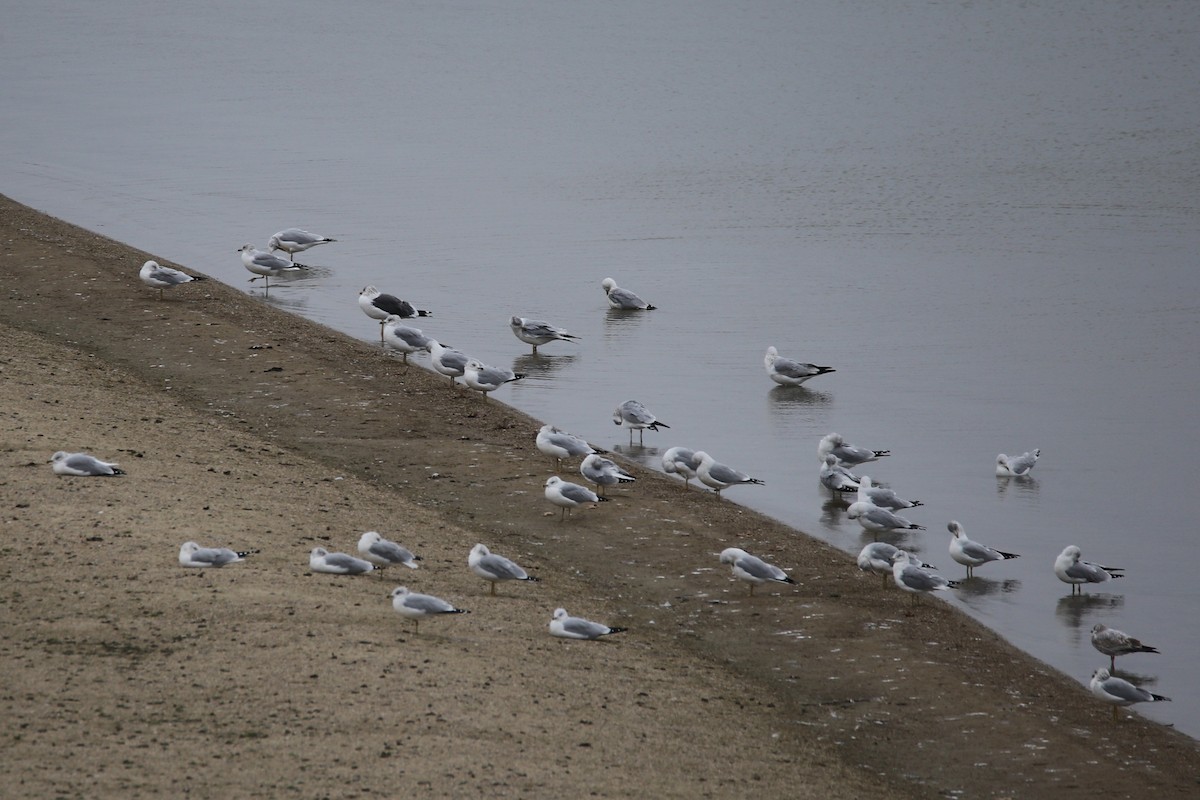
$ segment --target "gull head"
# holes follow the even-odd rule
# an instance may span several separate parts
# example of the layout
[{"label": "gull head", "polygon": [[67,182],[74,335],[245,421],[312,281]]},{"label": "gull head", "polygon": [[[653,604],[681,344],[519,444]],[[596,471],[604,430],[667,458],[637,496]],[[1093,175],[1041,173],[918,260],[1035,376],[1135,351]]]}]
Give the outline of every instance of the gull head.
[{"label": "gull head", "polygon": [[738,559],[746,555],[745,551],[739,548],[727,548],[720,553],[719,558],[720,563],[727,564],[732,564]]}]

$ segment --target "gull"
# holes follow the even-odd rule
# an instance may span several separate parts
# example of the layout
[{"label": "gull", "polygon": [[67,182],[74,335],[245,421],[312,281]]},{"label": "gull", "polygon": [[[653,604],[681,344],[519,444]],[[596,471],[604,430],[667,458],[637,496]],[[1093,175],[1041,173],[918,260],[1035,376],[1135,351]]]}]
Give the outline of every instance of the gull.
[{"label": "gull", "polygon": [[465,610],[457,608],[445,600],[435,596],[411,592],[406,586],[398,586],[388,596],[392,598],[393,608],[400,614],[414,620],[414,635],[419,631],[419,621],[422,617],[445,614],[461,614],[470,613]]},{"label": "gull", "polygon": [[1019,477],[1028,475],[1040,457],[1041,449],[1036,449],[1018,456],[1011,458],[1002,453],[997,456],[996,463],[996,475],[1003,477]]},{"label": "gull", "polygon": [[187,541],[181,547],[179,553],[180,566],[194,568],[204,568],[221,567],[227,564],[242,561],[246,556],[258,553],[259,550],[237,551],[227,548],[214,548],[202,547],[194,541]]},{"label": "gull", "polygon": [[636,478],[628,473],[613,461],[597,454],[590,454],[581,462],[580,473],[585,479],[597,485],[601,494],[604,494],[605,487],[625,483],[635,482]]},{"label": "gull", "polygon": [[403,358],[403,362],[407,364],[407,358],[408,354],[424,350],[428,351],[431,338],[423,334],[422,330],[405,325],[400,317],[396,315],[389,315],[384,321],[383,330],[383,343],[386,348],[400,352]]},{"label": "gull", "polygon": [[596,640],[603,636],[625,632],[628,628],[618,627],[613,627],[582,618],[569,616],[566,610],[560,607],[554,611],[549,627],[551,635],[562,638],[590,640]]},{"label": "gull", "polygon": [[957,588],[958,582],[927,571],[919,566],[910,554],[903,550],[898,550],[893,557],[893,578],[897,586],[903,590],[911,593],[912,602],[916,603],[920,594]]},{"label": "gull", "polygon": [[[883,587],[886,588],[888,577],[894,574],[894,558],[899,549],[893,545],[883,542],[873,542],[866,545],[860,552],[857,558],[857,564],[861,570],[882,576]],[[933,565],[918,560],[910,553],[910,562],[921,568],[936,569]]]},{"label": "gull", "polygon": [[1020,555],[1000,551],[973,541],[968,538],[962,525],[956,521],[950,521],[947,527],[952,536],[949,545],[949,552],[953,560],[967,567],[967,578],[973,577],[973,568],[989,562],[1016,558]]},{"label": "gull", "polygon": [[561,460],[569,457],[584,456],[596,453],[608,452],[594,447],[577,435],[562,430],[551,425],[547,424],[542,426],[536,437],[536,446],[543,453],[555,459],[556,463],[556,469],[561,467]]},{"label": "gull", "polygon": [[841,434],[835,433],[828,434],[821,439],[818,448],[818,460],[824,462],[826,455],[833,453],[837,458],[840,466],[850,468],[891,455],[889,450],[873,450],[854,446],[845,442]]},{"label": "gull", "polygon": [[1121,678],[1112,676],[1109,671],[1102,668],[1095,671],[1090,682],[1090,687],[1092,694],[1102,701],[1113,705],[1113,720],[1118,720],[1118,708],[1142,702],[1170,701],[1170,698],[1147,691]]},{"label": "gull", "polygon": [[318,245],[337,241],[334,239],[311,233],[297,228],[290,228],[278,232],[271,236],[268,243],[269,251],[283,250],[289,254],[289,260],[294,261],[294,254]]},{"label": "gull", "polygon": [[467,386],[478,391],[486,398],[487,394],[499,388],[507,383],[522,380],[527,376],[523,373],[516,373],[510,370],[486,365],[476,359],[469,359],[464,367],[463,378]]},{"label": "gull", "polygon": [[1115,671],[1115,656],[1142,652],[1151,653],[1160,653],[1156,647],[1149,646],[1121,631],[1107,627],[1103,624],[1097,622],[1091,630],[1091,642],[1094,648],[1103,654],[1110,656],[1111,671]]},{"label": "gull", "polygon": [[821,484],[835,493],[852,492],[858,492],[860,488],[860,479],[847,469],[838,465],[836,456],[831,453],[825,457],[825,463],[820,470],[819,477]]},{"label": "gull", "polygon": [[432,316],[431,312],[414,308],[410,303],[390,294],[383,293],[375,287],[369,285],[362,289],[358,297],[358,303],[360,307],[369,317],[380,321],[381,329],[381,342],[383,338],[383,327],[387,322],[388,318],[393,315],[403,319]]},{"label": "gull", "polygon": [[449,377],[451,385],[456,385],[455,377],[463,376],[467,362],[471,360],[468,356],[460,351],[443,345],[435,339],[431,338],[428,343],[428,347],[431,357],[431,363],[434,369],[441,374]]},{"label": "gull", "polygon": [[750,476],[715,460],[712,456],[703,451],[696,451],[693,458],[698,462],[697,477],[700,482],[714,489],[719,499],[721,490],[735,485],[746,484],[764,485],[764,481]]},{"label": "gull", "polygon": [[889,510],[874,505],[866,501],[858,500],[847,508],[847,516],[858,521],[860,526],[876,535],[882,532],[890,532],[900,530],[925,530],[924,526],[919,525],[893,513]]},{"label": "gull", "polygon": [[387,567],[397,565],[402,565],[411,569],[419,569],[416,563],[420,558],[404,547],[392,541],[385,539],[376,531],[368,531],[361,535],[357,545],[359,553],[379,571],[382,580],[382,570]]},{"label": "gull", "polygon": [[176,269],[160,265],[152,259],[145,262],[139,273],[139,277],[142,282],[159,290],[159,299],[163,300],[163,292],[165,288],[170,288],[187,282],[207,280],[204,276],[193,276]]},{"label": "gull", "polygon": [[654,310],[656,306],[649,304],[633,292],[618,287],[614,279],[608,277],[603,280],[602,284],[611,307],[620,310]]},{"label": "gull", "polygon": [[510,580],[536,582],[538,578],[528,575],[524,569],[514,562],[507,558],[490,552],[484,544],[476,544],[469,553],[468,564],[472,571],[490,584],[490,595],[496,595],[496,582]]},{"label": "gull", "polygon": [[243,264],[247,270],[259,277],[250,278],[250,282],[256,281],[260,277],[264,278],[264,285],[269,288],[269,278],[278,276],[285,273],[299,271],[307,268],[302,265],[286,260],[267,252],[257,250],[252,244],[244,244],[239,250]]},{"label": "gull", "polygon": [[316,547],[310,551],[310,569],[314,572],[333,574],[360,574],[372,571],[375,567],[369,562],[341,552],[330,553],[322,547]]},{"label": "gull", "polygon": [[719,561],[723,564],[730,564],[733,576],[749,583],[749,594],[753,596],[755,586],[771,581],[796,585],[796,581],[781,569],[762,560],[739,548],[726,548],[719,555]]},{"label": "gull", "polygon": [[564,481],[559,476],[551,476],[545,483],[544,495],[546,500],[562,509],[560,521],[566,517],[572,509],[588,503],[607,502],[609,498],[601,497],[584,486],[570,482]]},{"label": "gull", "polygon": [[681,475],[684,479],[684,489],[688,487],[691,478],[696,476],[700,463],[695,457],[695,451],[688,448],[676,446],[665,451],[662,457],[662,465],[665,472]]},{"label": "gull", "polygon": [[623,402],[613,412],[613,424],[625,426],[630,432],[630,442],[632,446],[632,434],[635,429],[639,431],[639,444],[641,444],[644,430],[658,431],[659,427],[670,428],[667,424],[660,421],[639,401],[630,399]]},{"label": "gull", "polygon": [[513,315],[510,320],[510,327],[514,335],[521,341],[532,346],[532,352],[536,355],[538,346],[557,340],[572,342],[578,339],[579,337],[542,320],[535,320]]},{"label": "gull", "polygon": [[107,476],[126,475],[125,471],[118,468],[118,462],[105,462],[86,453],[68,453],[64,451],[55,452],[50,460],[53,470],[57,475],[80,476]]},{"label": "gull", "polygon": [[836,371],[831,367],[793,361],[779,356],[777,349],[773,346],[769,346],[764,357],[764,365],[769,378],[776,383],[785,386],[800,386],[812,377]]},{"label": "gull", "polygon": [[1071,594],[1082,593],[1082,584],[1091,583],[1102,583],[1112,579],[1124,577],[1122,568],[1115,568],[1103,566],[1081,560],[1081,551],[1079,547],[1071,545],[1065,548],[1055,561],[1054,570],[1059,579],[1064,582],[1071,584]]},{"label": "gull", "polygon": [[873,504],[879,507],[894,511],[915,507],[923,505],[921,500],[909,500],[901,498],[891,489],[875,486],[869,476],[863,476],[859,483],[859,499]]}]

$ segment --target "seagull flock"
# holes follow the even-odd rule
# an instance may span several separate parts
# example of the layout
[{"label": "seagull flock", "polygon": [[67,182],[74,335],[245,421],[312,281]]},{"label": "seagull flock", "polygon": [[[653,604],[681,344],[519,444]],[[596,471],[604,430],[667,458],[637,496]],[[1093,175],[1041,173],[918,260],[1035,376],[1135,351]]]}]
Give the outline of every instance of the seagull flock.
[{"label": "seagull flock", "polygon": [[[861,549],[856,562],[862,571],[889,578],[915,602],[920,595],[958,588],[963,582],[945,578],[912,553],[879,539],[880,535],[899,535],[926,528],[896,513],[924,505],[920,500],[907,499],[853,471],[891,455],[890,451],[855,446],[834,431],[818,442],[819,482],[838,499],[850,492],[856,496],[846,513],[876,540]],[[484,396],[527,376],[488,365],[406,324],[411,319],[432,317],[433,313],[368,285],[359,293],[358,304],[366,315],[379,323],[381,344],[408,364],[408,355],[427,351],[433,370]],[[593,508],[608,500],[607,489],[636,482],[636,477],[583,438],[547,423],[536,434],[535,445],[561,471],[565,459],[580,459],[579,475],[595,489],[552,475],[544,482],[544,500],[560,510],[560,523],[579,507]],[[1116,709],[1137,703],[1170,700],[1140,688],[1115,674],[1117,655],[1160,652],[1129,635],[1097,623],[1090,638],[1096,650],[1110,657],[1110,667],[1095,670],[1088,687],[1094,696]],[[360,536],[357,556],[314,547],[308,563],[312,572],[351,575],[379,572],[395,564],[417,570],[419,556],[372,530]],[[272,235],[264,252],[247,243],[239,249],[243,265],[269,288],[269,279],[309,269],[294,260],[295,253],[338,240],[291,227]],[[682,477],[685,492],[694,478],[720,498],[722,490],[739,485],[763,485],[763,481],[718,461],[703,451],[674,445],[662,453],[662,471]],[[1079,546],[1068,545],[1054,561],[1054,574],[1077,594],[1086,586],[1123,577],[1124,570],[1084,561]],[[728,547],[719,553],[719,562],[730,566],[733,577],[747,583],[752,597],[755,587],[770,583],[797,584],[787,572],[737,547]],[[950,558],[966,568],[966,580],[972,580],[975,568],[1020,557],[969,539],[961,522],[948,522]],[[501,581],[537,582],[519,565],[478,543],[468,554],[468,567],[488,584],[491,596]],[[468,613],[445,600],[400,586],[388,594],[395,611],[413,621],[414,634],[422,617]],[[762,359],[769,380],[782,386],[798,387],[815,377],[835,372],[835,368],[784,358],[770,345]],[[537,354],[539,347],[555,342],[578,343],[579,337],[549,322],[513,315],[508,322],[513,335]],[[122,476],[126,472],[89,454],[57,451],[51,459],[54,473],[64,476]],[[204,546],[191,541],[182,544],[178,560],[183,567],[216,568],[239,562],[256,552]],[[612,414],[613,423],[627,429],[631,446],[635,430],[641,445],[645,432],[671,428],[638,400],[620,402]],[[553,636],[592,640],[627,630],[569,616],[563,608],[554,610],[548,629]],[[159,292],[205,278],[147,260],[138,277]],[[609,277],[600,282],[611,310],[620,312],[654,311],[656,307]],[[1015,456],[999,454],[994,465],[997,477],[1028,480],[1041,455],[1040,448]]]}]

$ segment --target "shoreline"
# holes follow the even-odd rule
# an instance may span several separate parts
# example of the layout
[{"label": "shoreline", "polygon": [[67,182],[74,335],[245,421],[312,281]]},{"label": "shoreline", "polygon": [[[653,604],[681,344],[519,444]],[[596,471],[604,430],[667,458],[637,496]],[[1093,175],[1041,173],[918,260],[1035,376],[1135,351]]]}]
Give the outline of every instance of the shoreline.
[{"label": "shoreline", "polygon": [[[728,796],[747,793],[850,797],[881,790],[917,798],[959,791],[965,796],[1098,796],[1192,796],[1200,785],[1195,740],[1122,710],[1120,723],[1082,687],[943,603],[926,600],[915,610],[840,552],[780,523],[627,462],[638,483],[561,524],[540,496],[550,466],[532,443],[539,422],[498,402],[451,390],[445,378],[387,357],[371,346],[269,306],[214,280],[173,289],[162,303],[136,276],[148,254],[0,198],[2,309],[7,454],[8,546],[26,554],[50,537],[63,548],[62,563],[9,566],[7,610],[18,623],[0,664],[28,682],[18,719],[33,727],[47,693],[36,670],[68,668],[95,691],[98,670],[84,655],[105,653],[119,676],[168,675],[202,664],[217,672],[237,658],[237,672],[269,684],[279,663],[315,663],[322,691],[342,692],[320,702],[297,733],[289,716],[318,684],[298,671],[261,706],[250,734],[232,739],[243,765],[311,763],[331,749],[348,762],[381,760],[385,775],[360,778],[362,792],[408,789],[444,796],[467,791],[550,797],[591,789],[603,795]],[[44,777],[55,753],[88,753],[87,734],[64,722],[51,746],[22,737],[5,769],[46,789],[111,793],[179,791],[179,776],[158,768],[131,769],[141,782],[94,785]],[[372,528],[402,542],[429,561],[412,574],[329,580],[306,571],[309,547],[351,550],[358,533]],[[181,699],[162,686],[159,713],[184,747],[223,752],[220,730],[240,724],[239,708]],[[381,597],[400,579],[471,609],[463,620],[432,620],[413,637]],[[725,546],[741,546],[789,569],[800,585],[748,595],[714,556]],[[477,540],[521,562],[543,582],[502,589],[495,600],[465,568],[466,552]],[[57,479],[42,462],[56,449],[85,449],[127,458],[128,477],[110,483]],[[212,575],[180,570],[173,555],[185,536],[264,552]],[[565,644],[544,633],[556,605],[631,630],[616,642]],[[253,617],[253,634],[214,647],[215,618],[198,635],[187,625],[196,593],[227,614]],[[154,619],[158,637],[183,636],[167,655],[144,643],[125,654],[122,642],[142,640],[124,616],[131,584],[140,616]],[[92,579],[104,587],[54,615],[57,635],[42,631],[44,593]],[[227,792],[292,794],[289,778],[276,768],[223,778]],[[346,789],[346,764],[304,774],[296,794]],[[472,755],[431,753],[414,766],[405,729]],[[320,637],[337,636],[334,656],[287,635],[298,617]],[[391,729],[366,755],[355,755],[355,736],[365,718]],[[396,648],[420,677],[393,696],[380,688],[396,678]],[[488,739],[486,720],[471,721],[481,704],[516,730]],[[138,760],[140,741],[100,747],[106,761]],[[91,404],[83,414],[71,404],[78,373],[89,373]],[[80,728],[107,725],[108,703],[96,701]],[[95,640],[89,619],[108,619],[119,636]],[[121,579],[96,579],[97,565],[130,571]],[[175,737],[156,747],[176,756]]]}]

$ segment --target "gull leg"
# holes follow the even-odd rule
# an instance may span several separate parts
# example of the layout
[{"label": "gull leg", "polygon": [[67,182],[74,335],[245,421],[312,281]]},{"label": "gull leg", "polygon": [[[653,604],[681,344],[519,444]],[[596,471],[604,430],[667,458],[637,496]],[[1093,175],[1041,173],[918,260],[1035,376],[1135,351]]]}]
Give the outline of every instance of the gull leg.
[{"label": "gull leg", "polygon": [[493,580],[490,584],[490,595],[495,597],[496,593],[496,584]]}]

